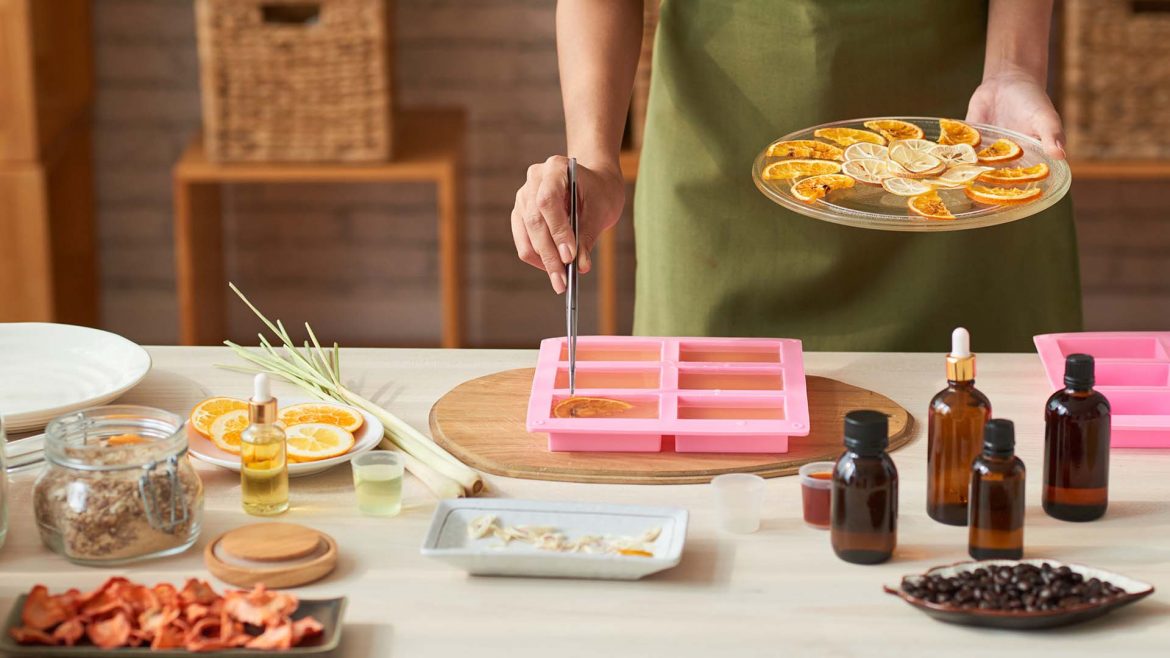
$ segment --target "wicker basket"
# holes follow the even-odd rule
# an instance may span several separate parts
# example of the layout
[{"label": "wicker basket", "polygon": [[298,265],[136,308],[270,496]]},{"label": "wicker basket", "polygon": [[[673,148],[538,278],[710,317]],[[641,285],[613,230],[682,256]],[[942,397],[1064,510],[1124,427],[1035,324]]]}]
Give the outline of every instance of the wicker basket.
[{"label": "wicker basket", "polygon": [[392,137],[391,10],[386,0],[195,0],[201,76],[205,150],[209,159],[222,162],[256,161],[275,162],[347,162],[384,161],[390,158]]},{"label": "wicker basket", "polygon": [[1077,157],[1092,159],[1145,159],[1170,157],[1170,0],[1065,0],[1065,45],[1064,114],[1069,151]]}]

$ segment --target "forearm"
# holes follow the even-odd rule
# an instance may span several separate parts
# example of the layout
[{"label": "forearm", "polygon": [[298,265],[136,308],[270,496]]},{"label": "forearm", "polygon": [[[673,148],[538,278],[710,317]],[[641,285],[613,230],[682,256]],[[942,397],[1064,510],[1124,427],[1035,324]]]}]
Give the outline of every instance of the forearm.
[{"label": "forearm", "polygon": [[1053,5],[1053,0],[991,0],[988,26],[984,73],[984,79],[1004,74],[1025,73],[1041,84],[1045,82],[1047,75],[1050,33]]},{"label": "forearm", "polygon": [[567,134],[568,153],[591,169],[617,171],[621,140],[623,135],[642,38],[643,0],[559,0],[556,19],[558,58]]}]

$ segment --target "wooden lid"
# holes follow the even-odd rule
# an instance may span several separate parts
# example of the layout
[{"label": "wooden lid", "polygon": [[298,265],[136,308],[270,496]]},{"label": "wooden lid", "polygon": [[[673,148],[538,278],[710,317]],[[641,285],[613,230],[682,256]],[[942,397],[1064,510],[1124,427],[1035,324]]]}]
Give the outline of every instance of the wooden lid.
[{"label": "wooden lid", "polygon": [[261,582],[271,588],[295,587],[315,581],[329,574],[336,566],[338,550],[335,540],[325,533],[300,525],[274,522],[252,524],[231,530],[216,538],[205,547],[204,557],[207,568],[220,580],[242,587],[251,587]]},{"label": "wooden lid", "polygon": [[273,522],[253,524],[234,529],[226,533],[219,539],[221,549],[233,556],[245,560],[264,562],[283,562],[305,557],[317,550],[321,543],[321,534],[315,530],[297,524]]}]

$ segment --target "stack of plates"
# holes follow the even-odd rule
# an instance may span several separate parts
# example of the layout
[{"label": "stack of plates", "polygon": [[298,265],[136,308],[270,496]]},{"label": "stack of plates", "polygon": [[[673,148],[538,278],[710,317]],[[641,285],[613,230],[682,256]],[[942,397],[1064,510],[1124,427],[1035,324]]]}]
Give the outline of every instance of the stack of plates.
[{"label": "stack of plates", "polygon": [[10,433],[41,429],[58,415],[109,402],[139,383],[151,369],[151,359],[143,348],[115,334],[79,326],[45,323],[0,323],[0,404],[6,430]]}]

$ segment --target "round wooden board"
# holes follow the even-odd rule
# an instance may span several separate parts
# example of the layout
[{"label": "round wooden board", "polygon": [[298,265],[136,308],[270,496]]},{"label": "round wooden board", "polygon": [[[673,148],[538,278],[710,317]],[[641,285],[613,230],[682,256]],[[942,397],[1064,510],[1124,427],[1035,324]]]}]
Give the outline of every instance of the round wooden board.
[{"label": "round wooden board", "polygon": [[497,373],[465,382],[441,397],[430,410],[430,427],[435,441],[469,466],[491,474],[527,479],[616,484],[678,484],[705,483],[718,474],[747,471],[767,478],[793,474],[805,463],[835,459],[842,453],[842,428],[844,413],[856,409],[875,409],[890,415],[890,451],[909,443],[914,420],[909,412],[885,396],[829,378],[809,376],[807,382],[812,431],[808,437],[791,437],[787,454],[711,454],[666,452],[650,453],[624,453],[548,452],[546,435],[528,433],[524,428],[534,369],[518,369]]}]

